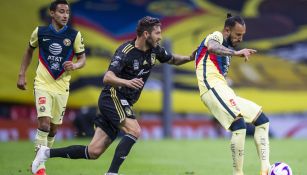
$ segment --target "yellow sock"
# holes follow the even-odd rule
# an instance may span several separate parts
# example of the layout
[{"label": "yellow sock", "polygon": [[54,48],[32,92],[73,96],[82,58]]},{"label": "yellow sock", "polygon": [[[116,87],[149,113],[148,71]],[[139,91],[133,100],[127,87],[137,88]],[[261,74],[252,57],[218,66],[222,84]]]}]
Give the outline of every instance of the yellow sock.
[{"label": "yellow sock", "polygon": [[245,139],[246,133],[246,129],[239,129],[241,130],[233,131],[232,134],[231,143],[231,147],[233,162],[233,175],[241,175],[245,174],[243,172],[244,152]]},{"label": "yellow sock", "polygon": [[48,135],[47,140],[47,145],[50,149],[52,147],[55,140],[55,137],[49,137]]},{"label": "yellow sock", "polygon": [[[49,133],[47,132],[42,131],[38,129],[37,130],[37,131],[34,142],[35,144],[35,150],[36,152],[36,148],[40,145],[48,146],[47,145],[47,138]],[[45,165],[43,164],[41,164],[38,169],[45,168]]]},{"label": "yellow sock", "polygon": [[37,147],[39,145],[47,146],[47,138],[49,133],[47,132],[42,131],[38,129],[37,130],[37,131],[34,142],[35,143],[35,147]]},{"label": "yellow sock", "polygon": [[258,154],[260,160],[261,168],[261,174],[263,174],[267,173],[270,166],[269,157],[269,123],[266,123],[255,127],[255,130],[254,139]]}]

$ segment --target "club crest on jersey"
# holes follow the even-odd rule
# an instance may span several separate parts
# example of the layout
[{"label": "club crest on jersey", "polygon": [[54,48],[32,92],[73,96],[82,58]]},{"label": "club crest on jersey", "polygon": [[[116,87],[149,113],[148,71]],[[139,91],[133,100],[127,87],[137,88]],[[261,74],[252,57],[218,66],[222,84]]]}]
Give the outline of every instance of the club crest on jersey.
[{"label": "club crest on jersey", "polygon": [[46,109],[45,106],[41,106],[39,109],[40,112],[45,112]]},{"label": "club crest on jersey", "polygon": [[60,44],[56,43],[52,43],[49,47],[50,54],[51,53],[54,55],[59,55],[62,51],[62,46]]},{"label": "club crest on jersey", "polygon": [[156,54],[154,53],[152,53],[151,56],[151,65],[154,65],[155,63],[156,58]]},{"label": "club crest on jersey", "polygon": [[127,115],[127,116],[131,116],[133,114],[132,110],[128,107],[125,107],[125,111]]},{"label": "club crest on jersey", "polygon": [[133,64],[133,68],[134,70],[138,70],[139,68],[139,61],[138,60],[134,60]]},{"label": "club crest on jersey", "polygon": [[67,38],[63,40],[63,44],[66,46],[70,46],[71,44],[71,40]]}]

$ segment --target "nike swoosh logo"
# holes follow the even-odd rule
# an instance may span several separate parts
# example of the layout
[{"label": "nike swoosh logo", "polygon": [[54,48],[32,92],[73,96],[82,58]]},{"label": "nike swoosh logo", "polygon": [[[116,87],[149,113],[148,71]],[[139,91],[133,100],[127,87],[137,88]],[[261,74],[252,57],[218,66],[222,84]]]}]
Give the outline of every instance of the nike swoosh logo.
[{"label": "nike swoosh logo", "polygon": [[51,39],[47,39],[43,38],[43,41],[47,41]]}]

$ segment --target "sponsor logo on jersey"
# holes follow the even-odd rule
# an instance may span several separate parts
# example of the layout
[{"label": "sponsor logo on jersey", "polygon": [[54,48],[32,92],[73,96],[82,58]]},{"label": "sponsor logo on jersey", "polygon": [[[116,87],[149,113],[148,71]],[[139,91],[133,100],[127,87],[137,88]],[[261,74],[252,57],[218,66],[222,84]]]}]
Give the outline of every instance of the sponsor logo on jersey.
[{"label": "sponsor logo on jersey", "polygon": [[234,99],[231,99],[229,100],[231,105],[234,106],[236,106],[236,103]]},{"label": "sponsor logo on jersey", "polygon": [[133,68],[134,70],[138,70],[139,68],[139,61],[138,60],[134,60],[133,64]]},{"label": "sponsor logo on jersey", "polygon": [[71,44],[71,40],[67,38],[63,40],[63,44],[66,46],[70,46]]},{"label": "sponsor logo on jersey", "polygon": [[138,74],[138,76],[141,76],[150,72],[149,70],[145,71],[144,70],[143,68]]},{"label": "sponsor logo on jersey", "polygon": [[125,105],[129,105],[128,101],[126,100],[122,100],[121,98],[120,102],[121,100],[121,104],[125,106]]},{"label": "sponsor logo on jersey", "polygon": [[52,43],[49,47],[50,54],[51,53],[54,55],[59,55],[62,51],[62,46],[60,44],[56,43]]},{"label": "sponsor logo on jersey", "polygon": [[46,104],[46,97],[39,97],[38,102],[39,105],[44,104]]}]

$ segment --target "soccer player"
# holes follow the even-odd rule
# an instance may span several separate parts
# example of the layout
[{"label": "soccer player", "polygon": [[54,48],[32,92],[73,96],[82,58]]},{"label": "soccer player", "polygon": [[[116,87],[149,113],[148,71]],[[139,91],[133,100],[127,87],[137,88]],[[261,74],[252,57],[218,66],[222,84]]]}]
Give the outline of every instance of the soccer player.
[{"label": "soccer player", "polygon": [[254,138],[258,153],[261,165],[261,175],[267,175],[270,164],[269,161],[269,140],[268,136],[269,128],[269,121],[266,115],[262,112],[262,108],[253,102],[237,96],[231,88],[227,84],[225,78],[227,74],[232,56],[244,57],[246,62],[253,53],[257,50],[249,49],[235,50],[236,46],[243,41],[243,37],[246,32],[246,26],[244,20],[239,16],[232,17],[231,14],[227,14],[227,18],[224,25],[222,32],[216,31],[206,37],[201,43],[197,51],[195,58],[196,72],[201,99],[211,112],[224,128],[232,132],[231,142],[231,146],[233,165],[233,175],[243,175],[244,148],[246,132],[246,126],[245,122],[255,124],[255,131]]},{"label": "soccer player", "polygon": [[161,31],[161,24],[159,19],[147,16],[139,20],[136,31],[137,35],[136,39],[127,42],[121,45],[116,51],[112,59],[108,69],[104,76],[103,81],[106,86],[102,91],[98,103],[99,112],[95,120],[96,130],[91,142],[88,146],[75,145],[63,148],[53,149],[41,146],[32,164],[32,172],[35,173],[39,164],[46,161],[49,158],[60,157],[74,159],[97,159],[110,145],[114,140],[120,130],[125,133],[118,145],[115,152],[112,162],[106,175],[117,175],[121,165],[128,155],[131,149],[141,134],[141,130],[131,106],[137,101],[154,65],[157,60],[162,63],[166,63],[178,65],[194,60],[195,53],[192,53],[191,56],[183,56],[169,53],[163,48],[159,44],[162,38]]},{"label": "soccer player", "polygon": [[[39,58],[34,85],[35,104],[36,106],[38,122],[38,127],[35,139],[35,147],[41,145],[51,147],[54,142],[57,130],[62,121],[64,115],[69,94],[70,71],[82,68],[85,64],[86,59],[83,41],[81,33],[67,26],[70,14],[69,4],[64,0],[55,0],[50,5],[50,14],[52,21],[49,26],[37,27],[33,32],[28,46],[23,58],[20,69],[17,87],[22,90],[26,90],[26,71],[31,62],[34,49],[39,46]],[[45,175],[45,168],[44,164],[39,164],[38,171],[34,172],[38,175]],[[77,61],[72,61],[75,54],[77,57]]]}]

